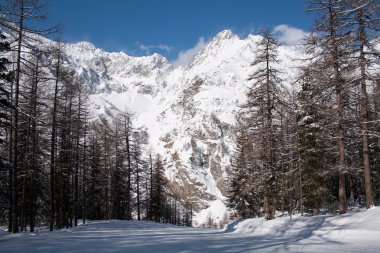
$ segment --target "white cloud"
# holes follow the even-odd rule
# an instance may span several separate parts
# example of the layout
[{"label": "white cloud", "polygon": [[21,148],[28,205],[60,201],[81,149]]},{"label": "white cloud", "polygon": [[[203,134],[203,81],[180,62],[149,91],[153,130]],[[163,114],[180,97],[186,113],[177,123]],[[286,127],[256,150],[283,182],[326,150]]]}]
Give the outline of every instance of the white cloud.
[{"label": "white cloud", "polygon": [[141,43],[136,43],[136,46],[142,51],[146,54],[150,54],[152,50],[156,49],[168,51],[168,52],[172,50],[172,47],[169,46],[164,44],[152,45],[145,45]]},{"label": "white cloud", "polygon": [[308,33],[300,29],[283,24],[282,24],[273,28],[273,33],[281,43],[283,43],[287,45],[295,45],[301,42],[306,37]]},{"label": "white cloud", "polygon": [[251,35],[257,33],[257,29],[254,24],[248,24],[250,25],[243,27],[240,31],[239,30],[237,34],[239,38],[245,38],[249,35]]},{"label": "white cloud", "polygon": [[196,54],[206,47],[207,43],[204,38],[205,37],[200,37],[194,47],[186,50],[181,50],[178,55],[177,59],[172,62],[172,65],[176,67],[181,66],[185,66],[189,64]]}]

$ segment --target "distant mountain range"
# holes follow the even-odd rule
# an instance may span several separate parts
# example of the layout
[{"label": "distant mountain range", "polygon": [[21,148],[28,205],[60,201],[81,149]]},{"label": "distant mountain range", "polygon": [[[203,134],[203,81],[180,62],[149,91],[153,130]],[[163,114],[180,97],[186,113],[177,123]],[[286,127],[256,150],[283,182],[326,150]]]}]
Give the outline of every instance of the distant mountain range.
[{"label": "distant mountain range", "polygon": [[[108,53],[87,42],[66,45],[69,65],[90,87],[91,109],[94,115],[111,115],[119,110],[127,110],[135,114],[135,126],[144,126],[148,130],[152,152],[162,154],[167,166],[166,175],[173,183],[173,190],[191,200],[197,213],[195,219],[201,224],[208,215],[222,218],[226,209],[224,204],[229,177],[230,161],[234,149],[233,130],[235,122],[235,116],[239,109],[239,105],[244,102],[247,89],[250,85],[247,77],[254,71],[250,65],[254,59],[260,36],[250,35],[243,40],[228,29],[217,34],[192,60],[187,66],[173,67],[166,58],[158,54],[141,57],[133,57],[123,53]],[[296,72],[296,67],[303,54],[301,47],[291,46],[280,46],[279,51],[280,66],[285,83],[290,92],[297,88],[292,86]]]}]

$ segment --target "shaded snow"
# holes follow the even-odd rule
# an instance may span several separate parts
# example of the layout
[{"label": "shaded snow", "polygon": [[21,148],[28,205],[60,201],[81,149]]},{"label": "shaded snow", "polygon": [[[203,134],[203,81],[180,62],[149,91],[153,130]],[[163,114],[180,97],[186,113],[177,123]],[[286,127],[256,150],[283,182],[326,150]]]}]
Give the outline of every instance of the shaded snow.
[{"label": "shaded snow", "polygon": [[225,231],[183,227],[148,222],[126,221],[104,221],[94,222],[72,229],[50,232],[41,231],[36,233],[9,235],[0,232],[0,249],[1,253],[56,252],[87,253],[94,252],[111,253],[122,252],[137,253],[151,252],[160,253],[181,252],[185,253],[198,252],[298,252],[341,252],[350,253],[379,252],[380,244],[380,208],[376,207],[366,211],[338,216],[327,216],[282,218],[267,222],[263,219],[250,219],[230,224]]}]

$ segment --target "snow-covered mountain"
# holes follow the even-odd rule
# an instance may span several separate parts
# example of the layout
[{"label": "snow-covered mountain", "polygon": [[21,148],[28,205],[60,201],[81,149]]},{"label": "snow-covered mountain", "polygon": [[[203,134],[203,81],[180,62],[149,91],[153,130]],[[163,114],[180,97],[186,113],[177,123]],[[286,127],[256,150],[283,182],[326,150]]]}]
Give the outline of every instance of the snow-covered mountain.
[{"label": "snow-covered mountain", "polygon": [[[154,153],[158,152],[163,156],[167,166],[166,174],[172,183],[173,191],[192,202],[198,214],[198,222],[202,223],[209,213],[216,218],[222,218],[225,211],[224,202],[230,166],[230,160],[233,149],[233,129],[236,113],[245,98],[245,93],[249,84],[247,79],[252,70],[251,63],[254,59],[258,41],[261,37],[250,35],[243,40],[229,30],[225,30],[216,35],[203,50],[194,57],[188,66],[175,68],[170,64],[166,58],[158,54],[142,57],[133,57],[123,53],[108,53],[86,42],[66,45],[70,65],[88,84],[91,90],[92,110],[95,115],[103,114],[107,111],[128,110],[135,114],[135,126],[146,126],[150,135],[151,148]],[[302,52],[295,47],[281,46],[279,52],[284,78],[288,83],[289,90],[294,71],[295,59],[300,58]]]}]

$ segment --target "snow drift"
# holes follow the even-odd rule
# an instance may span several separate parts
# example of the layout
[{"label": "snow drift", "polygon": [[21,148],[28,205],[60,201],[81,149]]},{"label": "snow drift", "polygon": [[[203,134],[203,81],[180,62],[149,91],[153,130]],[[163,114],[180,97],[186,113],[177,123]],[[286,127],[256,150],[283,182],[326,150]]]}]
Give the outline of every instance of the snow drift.
[{"label": "snow drift", "polygon": [[261,218],[257,219],[250,219],[230,224],[225,231],[184,227],[178,227],[171,225],[140,221],[120,221],[116,220],[92,222],[75,228],[52,232],[40,231],[33,233],[8,234],[0,232],[0,249],[2,253],[49,252],[111,253],[124,252],[155,252],[159,253],[182,252],[205,252],[209,253],[218,252],[331,252],[359,253],[379,252],[380,244],[380,208],[376,207],[366,211],[341,215],[324,215],[312,217],[282,217],[275,220],[267,221]]}]

